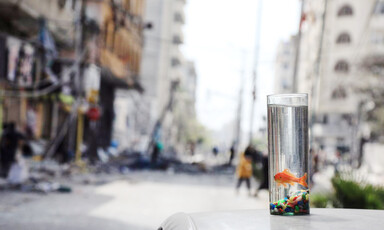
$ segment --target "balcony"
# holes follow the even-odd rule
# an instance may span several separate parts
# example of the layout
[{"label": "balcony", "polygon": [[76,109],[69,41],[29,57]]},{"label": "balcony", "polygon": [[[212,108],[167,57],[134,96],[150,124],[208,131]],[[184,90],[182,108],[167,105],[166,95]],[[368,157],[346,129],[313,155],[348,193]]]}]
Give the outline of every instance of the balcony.
[{"label": "balcony", "polygon": [[[67,25],[71,25],[74,12],[71,8],[62,6],[57,0],[47,1],[42,5],[40,0],[26,0],[22,1],[12,0],[4,0],[0,2],[0,19],[7,22],[12,26],[8,28],[10,31],[5,30],[5,31],[23,38],[29,39],[36,36],[39,30],[39,18],[44,16],[47,20],[47,26],[52,33],[57,43],[65,45],[72,45],[74,32],[73,27]],[[58,23],[59,20],[62,23]]]},{"label": "balcony", "polygon": [[174,17],[174,21],[181,24],[185,24],[185,15],[183,11],[178,11],[180,12],[175,12]]},{"label": "balcony", "polygon": [[172,40],[173,44],[178,45],[179,45],[183,44],[184,40],[183,36],[181,35],[174,35]]}]

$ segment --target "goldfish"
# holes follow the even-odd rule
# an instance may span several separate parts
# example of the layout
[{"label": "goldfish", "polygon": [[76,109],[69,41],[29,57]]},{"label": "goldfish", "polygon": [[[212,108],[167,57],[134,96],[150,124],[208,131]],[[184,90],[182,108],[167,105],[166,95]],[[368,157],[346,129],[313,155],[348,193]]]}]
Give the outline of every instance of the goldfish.
[{"label": "goldfish", "polygon": [[288,169],[286,169],[282,172],[277,173],[274,177],[274,180],[277,182],[278,186],[281,185],[283,185],[286,189],[287,185],[287,184],[294,185],[294,183],[297,183],[305,187],[308,187],[307,182],[306,184],[307,174],[306,172],[303,177],[298,178],[293,175]]}]

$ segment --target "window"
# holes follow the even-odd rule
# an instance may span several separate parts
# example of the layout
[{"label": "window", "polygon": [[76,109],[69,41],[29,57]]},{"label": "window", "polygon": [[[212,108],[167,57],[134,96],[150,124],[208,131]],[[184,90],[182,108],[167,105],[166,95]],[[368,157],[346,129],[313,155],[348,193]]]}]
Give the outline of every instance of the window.
[{"label": "window", "polygon": [[184,23],[184,19],[181,13],[178,12],[174,14],[174,20],[175,22]]},{"label": "window", "polygon": [[58,6],[60,10],[64,9],[64,8],[66,4],[66,1],[68,0],[59,0],[58,2]]},{"label": "window", "polygon": [[384,15],[384,2],[379,1],[379,3],[378,1],[375,7],[374,12],[374,13],[378,15]]},{"label": "window", "polygon": [[182,38],[178,35],[174,35],[173,38],[173,44],[179,45],[183,43]]},{"label": "window", "polygon": [[338,16],[349,16],[353,15],[353,11],[351,7],[348,5],[344,5],[338,12]]},{"label": "window", "polygon": [[345,99],[347,95],[345,88],[341,86],[338,86],[337,88],[333,90],[332,95],[331,94],[332,99]]},{"label": "window", "polygon": [[343,43],[350,43],[351,41],[350,35],[347,33],[341,33],[338,37],[336,43],[340,44]]},{"label": "window", "polygon": [[[340,143],[344,143],[345,139],[346,138],[341,137],[337,137],[337,142]],[[340,152],[340,148],[339,150],[340,147],[338,145],[338,149]]]},{"label": "window", "polygon": [[180,65],[181,63],[179,59],[175,57],[174,56],[171,60],[171,65],[172,67],[176,67]]},{"label": "window", "polygon": [[327,124],[328,122],[328,115],[326,114],[324,114],[322,122],[323,124]]},{"label": "window", "polygon": [[362,63],[363,68],[367,70],[370,73],[376,75],[381,76],[384,68],[384,55],[372,55],[365,57]]},{"label": "window", "polygon": [[384,43],[384,34],[378,31],[373,31],[375,32],[372,32],[370,36],[370,40],[372,44],[379,45]]},{"label": "window", "polygon": [[326,125],[328,122],[328,115],[326,114],[319,114],[315,116],[315,123],[318,123]]},{"label": "window", "polygon": [[335,66],[335,71],[338,72],[343,72],[345,73],[349,71],[349,66],[347,62],[345,61],[338,61],[336,65]]},{"label": "window", "polygon": [[353,118],[351,114],[343,114],[342,117],[342,119],[350,125],[354,124],[353,123]]}]

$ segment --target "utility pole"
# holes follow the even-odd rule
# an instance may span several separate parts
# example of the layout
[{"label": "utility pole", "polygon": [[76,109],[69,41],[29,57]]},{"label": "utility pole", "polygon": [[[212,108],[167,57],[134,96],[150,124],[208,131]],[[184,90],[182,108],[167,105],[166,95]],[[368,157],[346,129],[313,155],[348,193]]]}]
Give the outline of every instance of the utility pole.
[{"label": "utility pole", "polygon": [[168,112],[173,110],[174,98],[176,90],[179,85],[179,81],[172,81],[171,83],[170,92],[168,100],[168,102],[164,107],[152,130],[150,138],[151,138],[148,144],[147,149],[147,154],[153,154],[153,148],[156,143],[158,141],[159,136],[159,132],[161,131],[163,123]]},{"label": "utility pole", "polygon": [[82,115],[79,110],[81,101],[81,76],[83,72],[83,60],[84,34],[84,28],[83,26],[85,22],[85,8],[86,0],[82,0],[78,2],[77,10],[78,8],[79,10],[76,16],[75,29],[75,70],[74,89],[75,101],[70,115],[68,137],[68,150],[70,151],[74,148],[76,163],[80,163],[81,159],[81,152],[80,147],[82,143],[83,126],[83,122]]},{"label": "utility pole", "polygon": [[299,24],[299,28],[297,38],[295,42],[296,42],[296,50],[294,67],[293,74],[293,80],[292,85],[293,83],[293,87],[292,89],[293,93],[297,93],[298,89],[298,84],[297,86],[298,78],[298,70],[300,55],[301,42],[302,28],[302,23],[304,19],[305,18],[304,13],[305,0],[301,0],[301,10]]},{"label": "utility pole", "polygon": [[241,123],[242,115],[243,99],[243,95],[245,82],[245,78],[246,58],[246,54],[245,50],[242,50],[241,54],[242,56],[242,66],[243,64],[241,71],[241,81],[240,85],[238,102],[237,115],[236,127],[235,134],[234,142],[235,148],[235,152],[238,152],[240,146],[241,136]]},{"label": "utility pole", "polygon": [[[317,57],[314,70],[315,78],[312,87],[312,105],[310,121],[310,130],[313,130],[313,126],[315,122],[316,115],[318,107],[319,100],[320,82],[321,81],[320,70],[321,61],[323,44],[326,21],[327,9],[328,0],[324,0],[324,9],[322,17],[322,25],[321,29],[320,38],[317,55]],[[310,135],[310,144],[312,147],[313,141],[313,137],[314,136]]]},{"label": "utility pole", "polygon": [[321,76],[320,77],[321,72],[320,70],[322,54],[324,35],[326,23],[327,9],[328,0],[324,0],[324,9],[322,17],[322,25],[321,29],[320,38],[318,49],[317,57],[315,65],[315,78],[313,92],[312,98],[313,100],[313,110],[315,113],[318,108],[319,92]]},{"label": "utility pole", "polygon": [[258,0],[258,8],[257,25],[255,39],[254,61],[253,71],[252,86],[252,97],[251,110],[250,123],[249,144],[252,144],[253,136],[254,116],[255,105],[256,99],[256,91],[257,73],[259,58],[259,52],[260,34],[261,24],[262,4],[262,0]]}]

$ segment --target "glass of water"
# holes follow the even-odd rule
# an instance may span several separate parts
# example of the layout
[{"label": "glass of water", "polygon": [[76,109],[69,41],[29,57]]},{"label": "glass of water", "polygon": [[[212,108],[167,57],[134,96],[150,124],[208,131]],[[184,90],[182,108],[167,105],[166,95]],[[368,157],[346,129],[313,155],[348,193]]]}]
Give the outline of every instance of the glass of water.
[{"label": "glass of water", "polygon": [[270,213],[274,215],[302,215],[310,213],[309,202],[309,160],[308,137],[308,94],[277,94],[267,96],[268,112],[268,140],[269,162],[269,191]]}]

